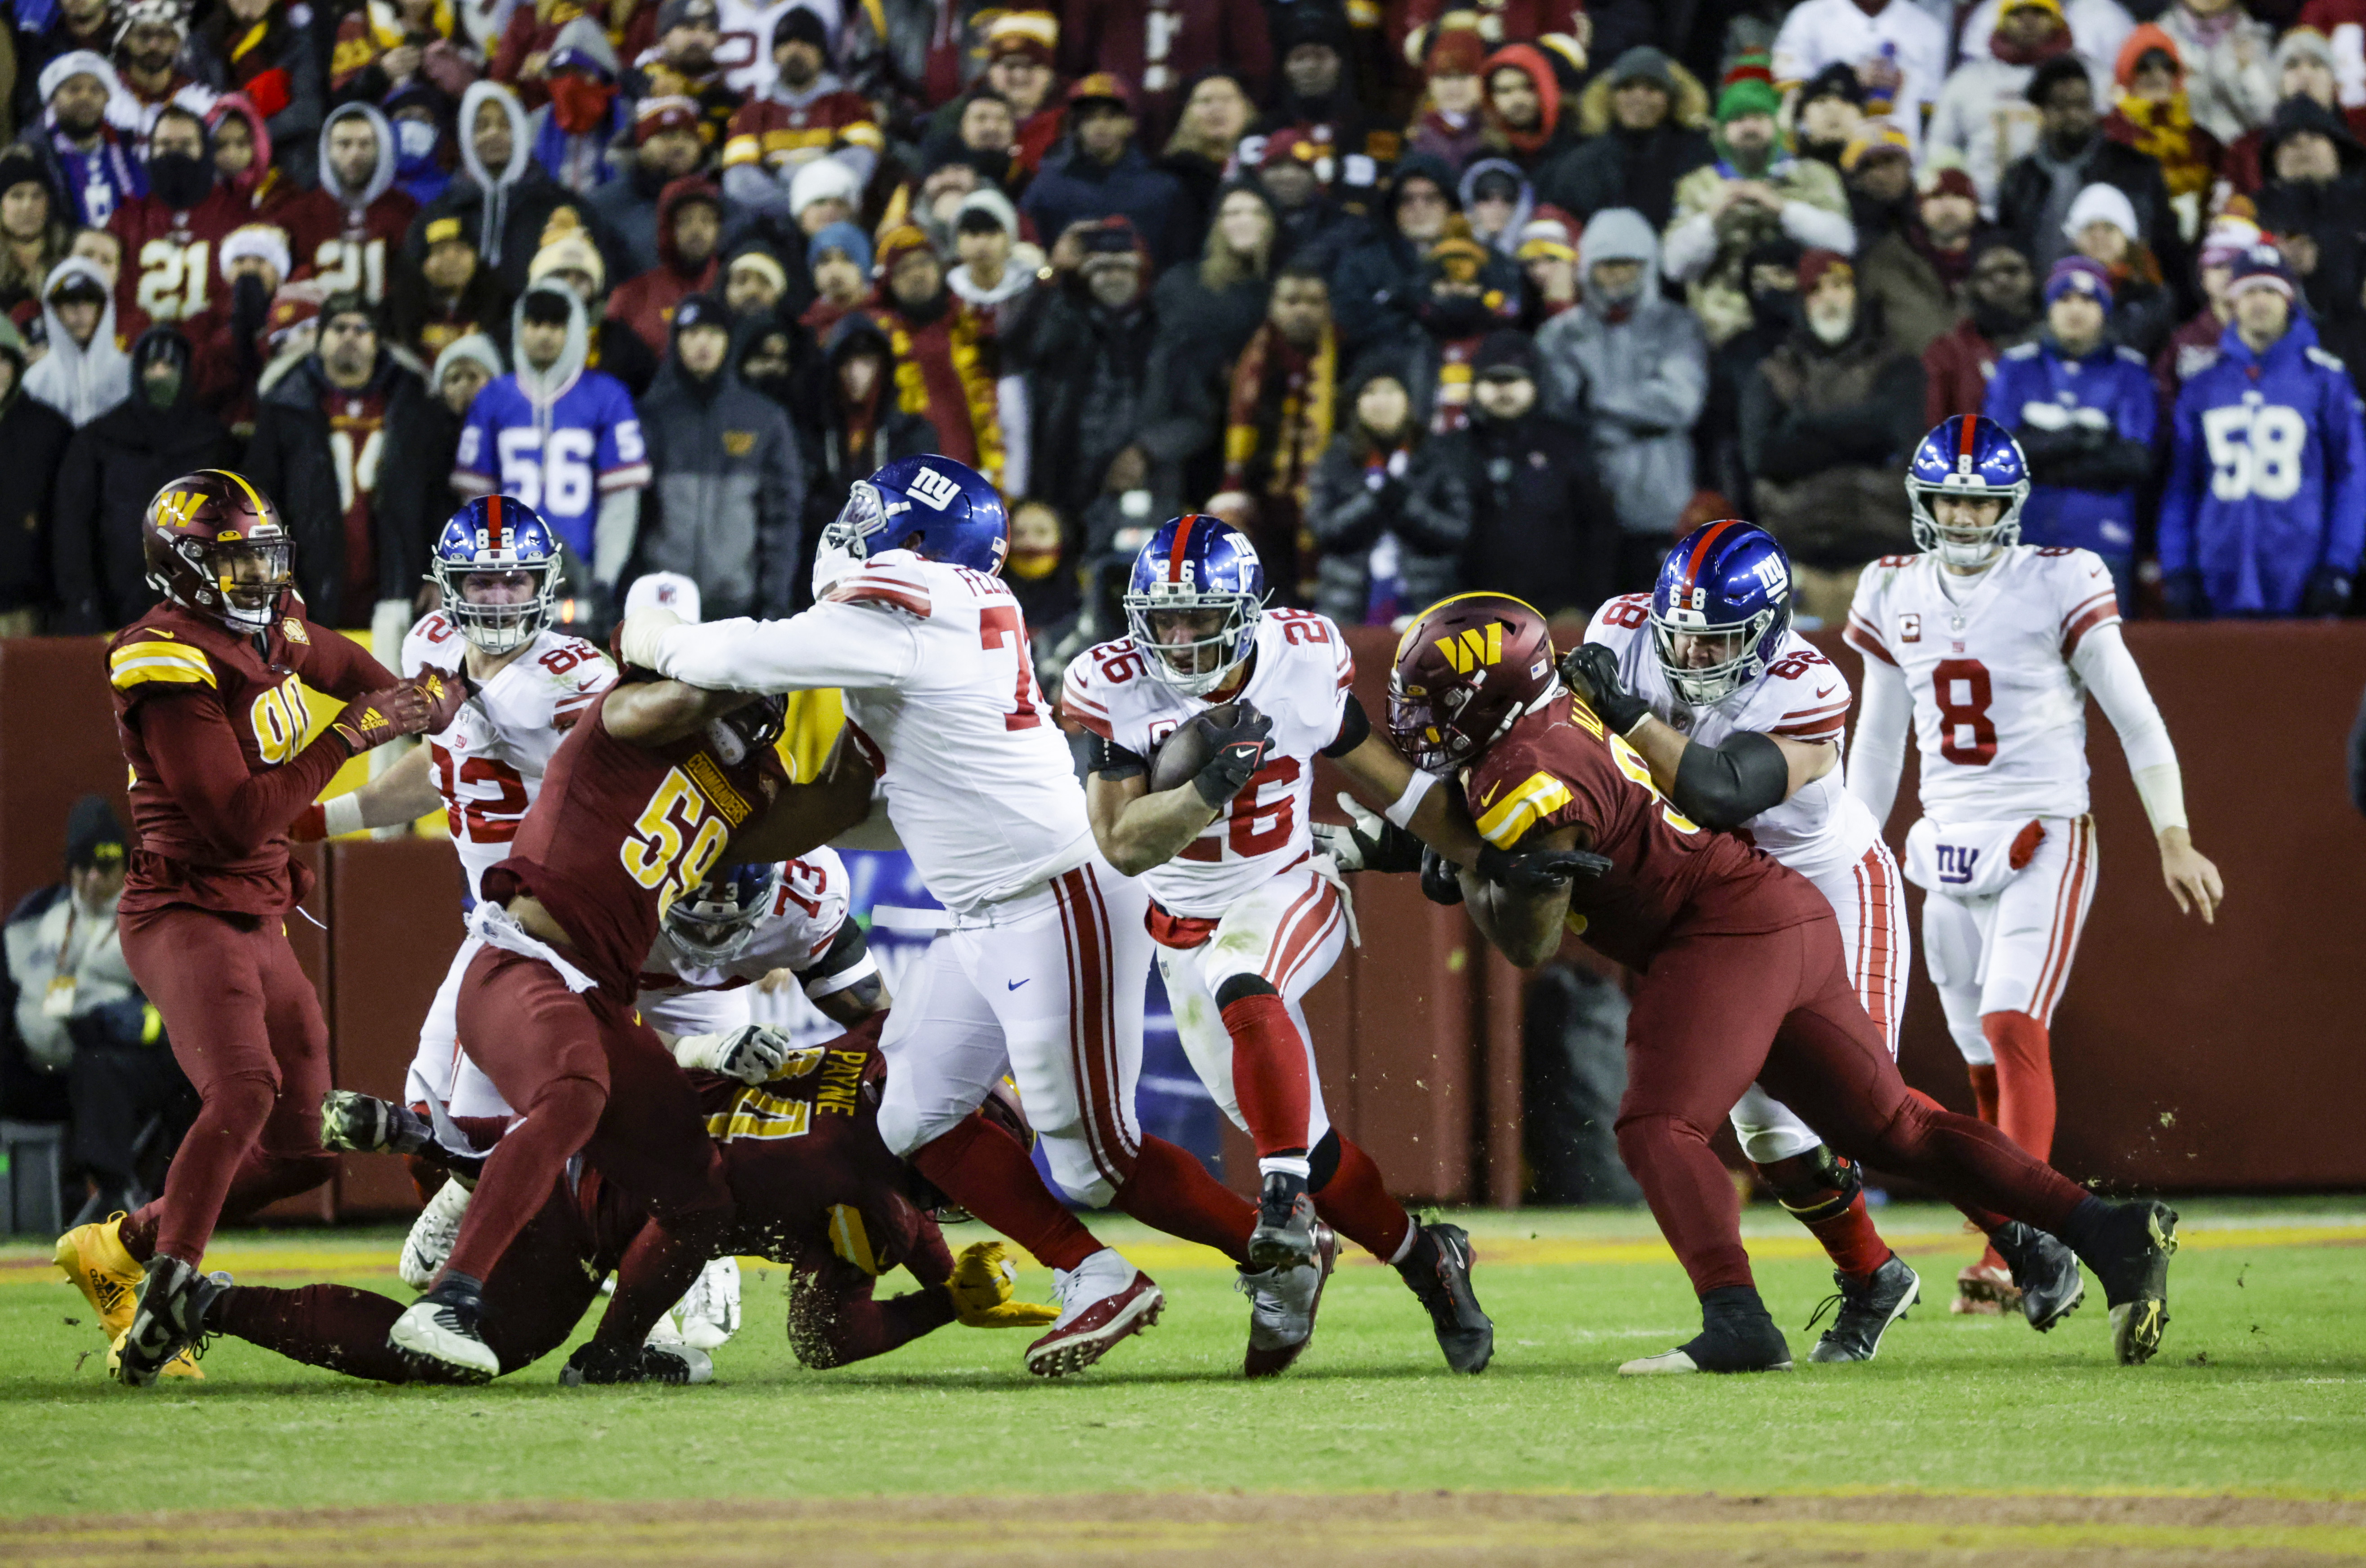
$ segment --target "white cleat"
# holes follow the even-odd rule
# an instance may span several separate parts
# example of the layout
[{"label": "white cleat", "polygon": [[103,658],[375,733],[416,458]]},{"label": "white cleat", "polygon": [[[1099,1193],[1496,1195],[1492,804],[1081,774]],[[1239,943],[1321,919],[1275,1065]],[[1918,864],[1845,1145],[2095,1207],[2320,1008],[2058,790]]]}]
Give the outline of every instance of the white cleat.
[{"label": "white cleat", "polygon": [[457,1180],[447,1180],[424,1206],[405,1239],[398,1269],[400,1279],[413,1290],[428,1290],[453,1249],[471,1194]]},{"label": "white cleat", "polygon": [[1679,1348],[1656,1355],[1628,1361],[1617,1369],[1621,1376],[1638,1376],[1698,1373],[1702,1370],[1687,1352]]},{"label": "white cleat", "polygon": [[417,1301],[400,1316],[389,1332],[389,1343],[408,1355],[440,1363],[470,1377],[489,1380],[500,1374],[499,1359],[478,1333],[475,1312],[431,1294]]},{"label": "white cleat", "polygon": [[681,1341],[693,1348],[710,1351],[727,1342],[738,1330],[741,1321],[741,1276],[737,1258],[727,1256],[711,1260],[676,1308],[681,1317]]},{"label": "white cleat", "polygon": [[1165,1303],[1163,1294],[1150,1279],[1112,1249],[1103,1248],[1084,1260],[1076,1270],[1055,1271],[1055,1284],[1063,1310],[1048,1332],[1028,1349],[1025,1359],[1028,1370],[1040,1376],[1063,1376],[1089,1367],[1119,1341],[1155,1324]]}]

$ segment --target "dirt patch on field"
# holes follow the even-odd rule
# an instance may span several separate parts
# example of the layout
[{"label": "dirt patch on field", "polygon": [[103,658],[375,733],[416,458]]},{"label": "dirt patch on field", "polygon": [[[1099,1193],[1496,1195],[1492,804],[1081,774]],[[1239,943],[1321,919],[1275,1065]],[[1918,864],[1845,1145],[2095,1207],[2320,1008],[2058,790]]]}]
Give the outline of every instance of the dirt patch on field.
[{"label": "dirt patch on field", "polygon": [[1852,1562],[2038,1565],[2107,1562],[2176,1568],[2366,1559],[2366,1503],[2248,1498],[1905,1495],[1651,1496],[1399,1493],[1358,1495],[1168,1495],[1037,1497],[878,1497],[772,1502],[546,1503],[32,1519],[0,1524],[0,1563],[107,1564],[371,1568],[529,1568],[578,1564],[816,1564],[885,1561],[930,1564],[1193,1564],[1220,1562],[1351,1563],[1357,1568],[1469,1563],[1708,1565]]}]

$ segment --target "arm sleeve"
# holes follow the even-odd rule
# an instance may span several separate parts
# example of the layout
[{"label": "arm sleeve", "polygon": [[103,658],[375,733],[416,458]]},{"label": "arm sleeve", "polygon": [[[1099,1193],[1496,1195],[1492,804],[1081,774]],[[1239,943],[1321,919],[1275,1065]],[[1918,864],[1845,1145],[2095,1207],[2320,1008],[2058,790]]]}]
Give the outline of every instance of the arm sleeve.
[{"label": "arm sleeve", "polygon": [[777,692],[830,688],[873,689],[891,686],[909,678],[919,663],[915,629],[893,610],[824,602],[784,621],[764,622],[741,619],[669,628],[659,642],[657,673],[700,688]]},{"label": "arm sleeve", "polygon": [[1091,772],[1112,781],[1144,775],[1147,771],[1147,760],[1138,754],[1097,733],[1092,733],[1089,767]]},{"label": "arm sleeve", "polygon": [[229,720],[217,700],[193,693],[144,700],[134,714],[163,785],[194,826],[228,857],[249,857],[287,830],[298,813],[314,799],[353,753],[334,730],[323,732],[287,765],[251,775]]},{"label": "arm sleeve", "polygon": [[[327,627],[307,622],[312,654],[302,673],[304,683],[328,695],[348,700],[364,693],[397,685],[400,678],[388,670],[358,642]],[[460,662],[461,654],[456,649],[452,655],[455,666]]]},{"label": "arm sleeve", "polygon": [[2115,730],[2155,833],[2188,825],[2178,759],[2165,724],[2116,623],[2098,626],[2080,639],[2071,659],[2073,672],[2087,685]]},{"label": "arm sleeve", "polygon": [[1741,730],[1714,748],[1696,742],[1686,746],[1680,759],[1669,798],[1678,810],[1696,823],[1718,831],[1730,830],[1785,800],[1788,791],[1789,764],[1780,745],[1768,734]]},{"label": "arm sleeve", "polygon": [[1335,759],[1354,751],[1371,733],[1368,714],[1354,693],[1350,691],[1345,694],[1340,728],[1337,734],[1330,744],[1321,748],[1321,755]]},{"label": "arm sleeve", "polygon": [[1847,765],[1847,790],[1872,812],[1877,822],[1887,824],[1902,775],[1908,734],[1912,717],[1912,699],[1901,669],[1885,659],[1869,656],[1865,660],[1856,731]]}]

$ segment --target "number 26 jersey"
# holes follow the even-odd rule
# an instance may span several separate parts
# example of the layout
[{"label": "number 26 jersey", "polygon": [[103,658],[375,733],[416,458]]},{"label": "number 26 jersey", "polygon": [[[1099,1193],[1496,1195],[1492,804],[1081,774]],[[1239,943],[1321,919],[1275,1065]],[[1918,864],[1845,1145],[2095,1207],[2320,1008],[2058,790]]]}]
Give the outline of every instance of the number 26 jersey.
[{"label": "number 26 jersey", "polygon": [[1912,696],[1923,812],[1945,825],[2043,816],[2075,818],[2089,811],[2084,689],[2069,663],[2086,635],[2121,621],[2112,578],[2101,556],[2082,549],[2011,546],[1980,577],[1943,579],[1939,559],[1930,554],[1883,557],[1864,570],[1844,635],[1865,657],[1899,669]]}]

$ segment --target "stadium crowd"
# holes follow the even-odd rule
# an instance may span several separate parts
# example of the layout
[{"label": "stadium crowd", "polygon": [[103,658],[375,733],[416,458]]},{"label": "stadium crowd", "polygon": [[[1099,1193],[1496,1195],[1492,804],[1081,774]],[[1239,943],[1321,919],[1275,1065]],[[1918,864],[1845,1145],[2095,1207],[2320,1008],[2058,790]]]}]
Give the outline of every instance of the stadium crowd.
[{"label": "stadium crowd", "polygon": [[948,0],[23,0],[13,8],[13,141],[0,156],[0,454],[23,523],[0,549],[0,632],[98,633],[145,610],[137,522],[162,479],[238,461],[294,521],[307,602],[322,621],[399,632],[420,610],[427,544],[456,500],[498,487],[538,506],[569,543],[575,614],[598,627],[634,573],[672,569],[697,582],[708,615],[785,613],[798,605],[814,536],[856,477],[896,455],[931,450],[975,465],[1016,503],[1011,572],[1046,654],[1108,632],[1105,584],[1160,519],[1204,506],[1253,532],[1283,599],[1353,622],[1390,622],[1454,588],[1515,588],[1554,613],[1647,587],[1668,542],[1707,517],[1762,521],[1800,567],[1800,612],[1833,622],[1861,565],[1910,546],[1900,484],[1912,442],[1945,414],[1982,410],[2013,429],[2034,465],[2024,541],[2096,549],[2133,614],[2298,615],[2348,610],[2366,520],[2357,383],[2366,379],[2366,73],[2356,0],[1067,0],[1057,14]]}]

